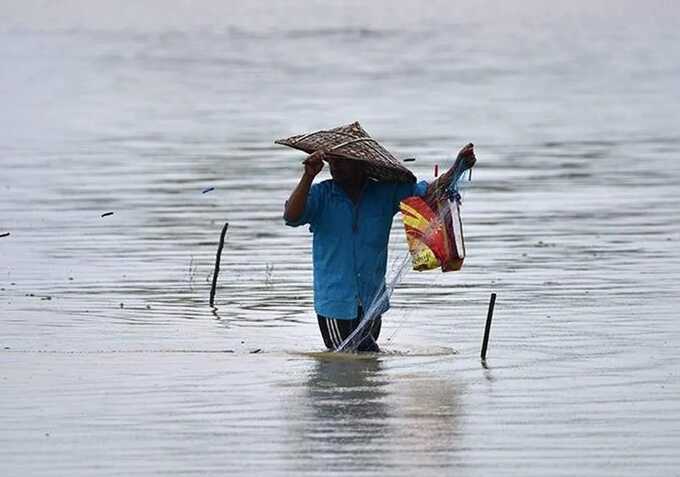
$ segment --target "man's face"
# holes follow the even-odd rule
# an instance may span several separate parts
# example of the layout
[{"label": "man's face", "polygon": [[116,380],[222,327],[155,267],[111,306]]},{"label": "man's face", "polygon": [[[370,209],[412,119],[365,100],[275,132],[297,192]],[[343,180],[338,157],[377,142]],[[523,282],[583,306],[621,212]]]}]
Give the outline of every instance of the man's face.
[{"label": "man's face", "polygon": [[332,157],[328,160],[330,168],[330,173],[334,180],[340,183],[360,183],[363,178],[363,169],[362,164],[358,161],[334,157]]}]

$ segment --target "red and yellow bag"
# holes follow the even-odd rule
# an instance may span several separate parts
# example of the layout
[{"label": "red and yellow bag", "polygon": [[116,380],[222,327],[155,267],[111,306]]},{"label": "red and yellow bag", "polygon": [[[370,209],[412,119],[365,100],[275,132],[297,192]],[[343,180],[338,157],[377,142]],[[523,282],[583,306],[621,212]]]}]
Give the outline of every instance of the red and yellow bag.
[{"label": "red and yellow bag", "polygon": [[440,267],[443,272],[461,270],[465,256],[465,249],[462,225],[460,214],[460,202],[458,198],[440,200],[436,212],[423,198],[414,196],[408,198],[401,202],[400,209],[403,214],[403,219],[408,246],[412,257],[413,269],[417,271],[431,270]]}]

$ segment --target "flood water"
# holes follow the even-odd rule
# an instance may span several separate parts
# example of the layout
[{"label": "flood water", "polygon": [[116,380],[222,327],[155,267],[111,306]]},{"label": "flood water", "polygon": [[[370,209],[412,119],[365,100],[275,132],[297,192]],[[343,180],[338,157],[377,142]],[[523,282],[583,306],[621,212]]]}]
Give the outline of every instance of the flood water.
[{"label": "flood water", "polygon": [[[655,7],[600,0],[561,8],[528,1],[510,9],[490,1],[453,7],[437,1],[424,10],[408,2],[345,4],[295,2],[250,10],[233,2],[205,2],[214,10],[156,22],[125,16],[118,27],[55,16],[56,25],[0,25],[0,236],[0,281],[0,469],[4,475],[490,475],[674,475],[680,466],[680,289],[680,91],[679,8],[660,0]],[[301,175],[302,154],[273,144],[274,139],[356,121],[400,157],[417,157],[409,166],[422,180],[431,178],[434,165],[447,166],[464,143],[475,142],[478,162],[465,191],[462,212],[468,257],[460,273],[409,272],[397,288],[379,342],[385,352],[374,357],[324,355],[312,303],[311,237],[306,228],[287,228],[281,219],[283,203]],[[220,230],[229,221],[214,311],[207,304]],[[480,363],[479,352],[490,292],[498,293],[487,362]],[[389,255],[396,260],[407,251],[400,216],[395,217]],[[116,12],[116,2],[102,2],[108,15]]]}]

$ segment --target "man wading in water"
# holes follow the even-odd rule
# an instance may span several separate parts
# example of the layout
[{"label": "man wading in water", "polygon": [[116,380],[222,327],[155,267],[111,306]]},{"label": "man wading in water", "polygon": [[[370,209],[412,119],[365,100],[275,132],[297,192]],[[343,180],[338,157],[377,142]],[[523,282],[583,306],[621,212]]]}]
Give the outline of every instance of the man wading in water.
[{"label": "man wading in water", "polygon": [[[423,196],[429,191],[426,181],[405,183],[375,180],[373,176],[377,175],[375,168],[385,166],[367,158],[357,159],[345,158],[326,152],[348,144],[344,143],[313,152],[304,162],[304,173],[285,205],[284,219],[287,225],[295,227],[308,223],[313,237],[314,301],[321,335],[328,350],[335,350],[359,324],[364,313],[384,288],[389,237],[393,217],[399,210],[400,201],[411,196]],[[377,317],[356,350],[378,352],[377,340],[380,332],[381,316],[389,307],[389,301],[385,300],[376,312]],[[329,163],[332,179],[312,185],[314,179],[324,166],[324,161]],[[464,155],[471,168],[475,160],[471,144],[460,152],[458,163]],[[277,142],[303,149],[290,140],[299,141],[313,135],[305,135]],[[355,123],[346,127],[355,127],[369,139],[354,139],[348,142],[374,141]],[[442,181],[451,181],[451,170],[432,185]],[[411,172],[399,165],[412,178]],[[342,130],[337,128],[322,134]]]}]

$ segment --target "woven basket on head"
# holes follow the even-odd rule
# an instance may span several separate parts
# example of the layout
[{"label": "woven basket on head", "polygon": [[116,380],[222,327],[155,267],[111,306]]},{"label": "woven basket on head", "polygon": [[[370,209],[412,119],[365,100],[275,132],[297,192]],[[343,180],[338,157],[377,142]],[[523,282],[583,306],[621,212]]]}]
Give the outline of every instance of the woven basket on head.
[{"label": "woven basket on head", "polygon": [[416,180],[415,176],[396,158],[365,131],[357,121],[351,124],[327,130],[322,130],[307,134],[293,136],[288,138],[275,141],[275,143],[298,149],[310,154],[318,150],[324,150],[327,154],[347,159],[357,160],[364,163],[366,172],[369,176],[379,181],[412,183]]}]

